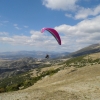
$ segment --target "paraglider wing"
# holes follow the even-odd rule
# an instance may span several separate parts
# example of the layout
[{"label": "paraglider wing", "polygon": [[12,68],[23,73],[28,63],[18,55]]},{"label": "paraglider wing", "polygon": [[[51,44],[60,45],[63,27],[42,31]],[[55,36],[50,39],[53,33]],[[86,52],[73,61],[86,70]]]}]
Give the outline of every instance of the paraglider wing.
[{"label": "paraglider wing", "polygon": [[61,45],[61,41],[60,37],[58,33],[55,29],[51,28],[42,28],[41,32],[43,33],[45,30],[49,31],[55,38],[57,41],[59,45]]}]

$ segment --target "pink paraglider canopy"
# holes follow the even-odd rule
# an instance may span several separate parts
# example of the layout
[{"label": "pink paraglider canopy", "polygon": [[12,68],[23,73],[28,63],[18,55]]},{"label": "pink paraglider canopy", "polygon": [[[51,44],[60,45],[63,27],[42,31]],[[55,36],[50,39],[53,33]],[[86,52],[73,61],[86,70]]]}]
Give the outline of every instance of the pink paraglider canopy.
[{"label": "pink paraglider canopy", "polygon": [[61,45],[61,41],[60,37],[58,33],[55,29],[51,28],[42,28],[41,31],[42,33],[46,30],[50,32],[55,38],[57,41],[59,45]]}]

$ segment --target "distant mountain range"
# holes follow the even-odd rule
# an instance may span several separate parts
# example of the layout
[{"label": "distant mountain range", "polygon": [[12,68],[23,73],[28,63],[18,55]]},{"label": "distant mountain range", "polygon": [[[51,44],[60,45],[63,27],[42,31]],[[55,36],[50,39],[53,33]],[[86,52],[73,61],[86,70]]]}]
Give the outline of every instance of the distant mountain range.
[{"label": "distant mountain range", "polygon": [[13,60],[26,57],[31,57],[33,58],[44,59],[47,53],[48,54],[50,55],[50,58],[55,58],[64,56],[69,54],[69,52],[60,53],[54,52],[40,51],[19,51],[15,52],[1,52],[0,54],[0,58],[3,59],[12,59],[10,60],[15,59]]}]

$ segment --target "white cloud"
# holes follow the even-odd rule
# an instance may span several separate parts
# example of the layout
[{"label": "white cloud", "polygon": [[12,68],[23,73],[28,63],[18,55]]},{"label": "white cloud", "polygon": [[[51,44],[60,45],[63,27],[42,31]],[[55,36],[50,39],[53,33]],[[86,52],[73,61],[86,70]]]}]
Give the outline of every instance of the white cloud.
[{"label": "white cloud", "polygon": [[23,28],[18,27],[18,24],[14,24],[14,26],[17,30],[21,30]]},{"label": "white cloud", "polygon": [[8,35],[8,32],[0,32],[0,35]]},{"label": "white cloud", "polygon": [[16,26],[15,28],[18,30],[20,30],[22,29]]},{"label": "white cloud", "polygon": [[4,20],[6,21],[0,21],[0,26],[6,26],[6,23],[10,22],[8,21]]},{"label": "white cloud", "polygon": [[28,28],[30,26],[24,26],[24,28]]},{"label": "white cloud", "polygon": [[11,43],[15,40],[14,39],[9,37],[0,37],[0,41],[4,42]]},{"label": "white cloud", "polygon": [[88,34],[86,33],[90,34],[94,34],[96,32],[100,32],[100,25],[99,24],[100,16],[98,16],[96,17],[91,19],[87,19],[80,22],[74,26],[72,26],[64,24],[59,26],[60,27],[55,27],[59,32],[66,33],[68,35],[74,34],[75,35],[83,35],[81,36]]},{"label": "white cloud", "polygon": [[73,18],[72,14],[70,14],[66,13],[65,16],[71,18]]},{"label": "white cloud", "polygon": [[74,46],[74,50],[78,48],[80,48],[91,44],[100,43],[100,27],[99,23],[100,19],[100,16],[97,16],[97,17],[90,19],[84,20],[80,22],[74,26],[67,25],[63,24],[65,25],[61,25],[54,28],[59,32],[64,34],[66,38],[64,39],[61,40],[65,42],[63,43],[67,45],[69,44],[71,48],[72,47]]},{"label": "white cloud", "polygon": [[4,36],[0,37],[0,42],[7,43],[14,45],[21,45],[32,46],[33,48],[37,48],[41,50],[43,49],[46,50],[48,49],[48,51],[51,50],[53,50],[59,46],[55,38],[51,35],[51,37],[49,34],[49,36],[44,33],[39,32],[41,31],[36,31],[32,30],[30,32],[31,35],[30,36],[26,36],[22,35],[20,36],[16,35],[11,37],[10,36],[6,37],[8,36]]},{"label": "white cloud", "polygon": [[15,27],[19,25],[18,24],[14,24]]},{"label": "white cloud", "polygon": [[[79,5],[78,2],[80,0],[43,0],[43,5],[47,7],[48,8],[55,10],[62,10],[66,11],[66,13],[65,16],[68,17],[76,19],[85,19],[91,16],[96,16],[100,14],[100,5],[98,5],[93,8],[94,7],[91,8],[87,7],[89,8],[84,8],[84,7]],[[85,0],[85,2],[90,2],[90,0]],[[67,12],[67,11],[71,11],[69,12],[71,13]],[[72,14],[73,12],[73,16]]]},{"label": "white cloud", "polygon": [[10,21],[3,21],[3,23],[8,23]]},{"label": "white cloud", "polygon": [[76,8],[76,4],[77,0],[43,0],[43,5],[44,5],[48,8],[54,9],[57,10],[75,10]]},{"label": "white cloud", "polygon": [[75,19],[84,19],[88,17],[89,16],[95,16],[99,14],[100,14],[100,5],[99,5],[94,8],[86,8],[80,7],[80,8],[77,12],[75,16]]}]

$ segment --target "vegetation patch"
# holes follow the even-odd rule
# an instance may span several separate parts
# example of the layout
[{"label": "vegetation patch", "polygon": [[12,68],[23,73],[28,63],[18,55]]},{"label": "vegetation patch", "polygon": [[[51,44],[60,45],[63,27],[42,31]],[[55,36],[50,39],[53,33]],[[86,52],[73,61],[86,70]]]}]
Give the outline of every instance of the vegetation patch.
[{"label": "vegetation patch", "polygon": [[0,84],[0,93],[5,92],[12,91],[16,91],[22,89],[24,89],[35,84],[37,81],[41,79],[47,75],[50,75],[51,76],[59,71],[61,69],[57,68],[59,69],[52,69],[45,71],[42,72],[39,76],[35,77],[31,77],[31,74],[30,73],[19,75],[14,76],[10,78],[6,78],[1,81]]},{"label": "vegetation patch", "polygon": [[[83,67],[89,65],[100,64],[100,59],[99,58],[95,59],[91,59],[93,58],[88,56],[84,55],[86,56],[81,56],[73,58],[71,58],[68,60],[62,63],[63,64],[65,64],[65,67],[69,67],[73,66],[78,68]],[[87,56],[87,60],[86,58]]]}]

